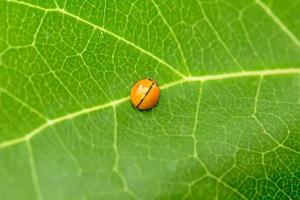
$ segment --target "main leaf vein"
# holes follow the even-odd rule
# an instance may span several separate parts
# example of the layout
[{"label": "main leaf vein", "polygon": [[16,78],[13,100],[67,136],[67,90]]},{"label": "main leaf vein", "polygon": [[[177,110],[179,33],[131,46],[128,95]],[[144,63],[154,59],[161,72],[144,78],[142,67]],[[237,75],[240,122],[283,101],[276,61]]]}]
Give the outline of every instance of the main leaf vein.
[{"label": "main leaf vein", "polygon": [[[203,82],[217,80],[222,80],[234,78],[250,77],[263,76],[281,75],[294,74],[300,74],[300,68],[289,68],[287,69],[261,70],[259,71],[248,71],[225,74],[210,75],[202,76],[186,77],[178,81],[172,82],[161,86],[162,91],[163,90],[183,83],[196,81]],[[31,132],[21,137],[0,143],[0,149],[8,147],[23,142],[28,141],[36,135],[47,128],[67,120],[75,118],[82,115],[97,111],[103,109],[118,105],[129,100],[129,96],[127,96],[107,103],[88,108],[82,109],[82,110],[49,120],[44,124],[31,131]]]}]

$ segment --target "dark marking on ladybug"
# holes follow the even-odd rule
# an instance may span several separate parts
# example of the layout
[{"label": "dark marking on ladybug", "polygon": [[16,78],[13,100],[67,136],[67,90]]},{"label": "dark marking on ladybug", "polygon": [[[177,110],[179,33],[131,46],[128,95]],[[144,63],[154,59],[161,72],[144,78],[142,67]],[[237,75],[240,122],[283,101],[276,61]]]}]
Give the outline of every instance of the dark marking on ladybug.
[{"label": "dark marking on ladybug", "polygon": [[[148,90],[142,98],[136,107],[137,108],[139,109],[139,107],[144,100],[147,96],[153,87],[155,83],[154,80]],[[147,80],[151,80],[151,81],[153,80],[149,79]]]}]

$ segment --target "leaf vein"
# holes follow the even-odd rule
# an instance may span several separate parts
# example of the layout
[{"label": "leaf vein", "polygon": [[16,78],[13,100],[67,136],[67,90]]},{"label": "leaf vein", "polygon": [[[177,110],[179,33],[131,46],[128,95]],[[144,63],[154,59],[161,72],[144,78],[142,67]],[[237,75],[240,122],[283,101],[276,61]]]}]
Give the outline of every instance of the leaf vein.
[{"label": "leaf vein", "polygon": [[[161,86],[162,90],[181,84],[188,82],[197,81],[203,82],[217,80],[222,80],[234,78],[250,77],[263,76],[283,75],[292,74],[300,74],[300,68],[290,68],[286,69],[276,69],[270,70],[252,71],[248,71],[238,72],[226,74],[220,74],[200,76],[192,77],[187,77]],[[116,106],[129,100],[129,96],[127,96],[107,103],[88,108],[59,117],[49,120],[44,124],[40,126],[24,136],[14,139],[10,140],[0,143],[0,149],[8,147],[25,141],[29,140],[43,130],[49,127],[64,121],[67,120],[72,119],[76,117],[103,109],[114,106]]]},{"label": "leaf vein", "polygon": [[186,69],[189,75],[191,75],[189,69],[187,62],[187,61],[183,52],[182,47],[182,46],[179,41],[178,38],[175,33],[173,29],[168,22],[162,13],[159,7],[155,1],[156,0],[151,0],[152,3],[155,7],[158,13],[161,17],[164,22],[168,28],[176,43],[178,47],[180,55],[182,58]]},{"label": "leaf vein", "polygon": [[32,148],[30,142],[31,141],[26,141],[27,150],[28,150],[29,163],[31,171],[32,179],[34,187],[34,190],[36,194],[36,196],[38,200],[42,200],[43,198],[39,184],[38,177],[37,178],[37,173],[35,165],[35,163],[33,155]]},{"label": "leaf vein", "polygon": [[47,121],[49,120],[48,117],[47,117],[43,114],[31,106],[26,102],[5,89],[1,87],[0,88],[0,92],[4,93],[14,100],[15,101],[17,102],[28,109],[32,112],[34,113],[41,118]]},{"label": "leaf vein", "polygon": [[147,50],[119,35],[109,30],[108,30],[101,26],[95,24],[87,20],[73,14],[63,9],[59,8],[44,8],[30,3],[17,1],[15,0],[7,0],[7,2],[9,2],[23,5],[29,7],[45,11],[46,12],[56,12],[70,17],[101,31],[107,34],[112,36],[117,39],[124,42],[125,43],[154,59],[158,62],[162,64],[166,67],[168,68],[176,74],[181,77],[187,76],[183,74],[165,61],[155,55]]},{"label": "leaf vein", "polygon": [[300,47],[300,42],[299,40],[287,27],[272,11],[267,5],[260,0],[255,0],[255,1],[260,8],[277,24],[284,33],[286,33],[289,38],[299,47]]}]

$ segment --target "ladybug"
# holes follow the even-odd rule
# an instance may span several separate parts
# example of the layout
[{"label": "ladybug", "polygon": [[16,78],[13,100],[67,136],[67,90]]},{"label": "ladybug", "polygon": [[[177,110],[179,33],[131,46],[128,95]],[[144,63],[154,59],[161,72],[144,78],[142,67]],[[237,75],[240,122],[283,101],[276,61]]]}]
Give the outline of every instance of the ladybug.
[{"label": "ladybug", "polygon": [[130,95],[131,101],[131,102],[136,109],[140,110],[147,110],[152,108],[158,103],[160,96],[160,89],[156,81],[151,79],[144,79],[139,81],[132,87]]}]

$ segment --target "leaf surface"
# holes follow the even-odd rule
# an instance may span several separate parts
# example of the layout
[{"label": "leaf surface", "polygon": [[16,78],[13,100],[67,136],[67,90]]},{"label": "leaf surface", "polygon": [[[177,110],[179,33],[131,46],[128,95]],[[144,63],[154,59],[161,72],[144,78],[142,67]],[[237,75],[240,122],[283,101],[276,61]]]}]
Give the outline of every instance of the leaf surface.
[{"label": "leaf surface", "polygon": [[[73,199],[288,199],[300,199],[300,0],[217,1],[205,0],[133,0],[102,1],[88,0],[84,1],[68,0],[39,1],[31,0],[2,0],[0,5],[0,197],[5,200],[22,199],[54,200]],[[147,113],[136,111],[130,104],[128,95],[131,87],[136,81],[146,77],[157,80],[162,90],[159,105]]]}]

